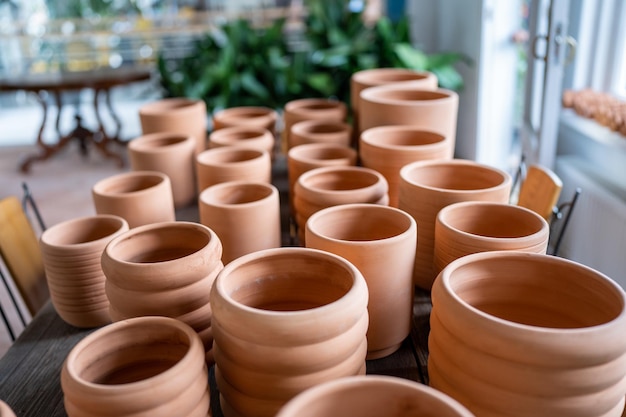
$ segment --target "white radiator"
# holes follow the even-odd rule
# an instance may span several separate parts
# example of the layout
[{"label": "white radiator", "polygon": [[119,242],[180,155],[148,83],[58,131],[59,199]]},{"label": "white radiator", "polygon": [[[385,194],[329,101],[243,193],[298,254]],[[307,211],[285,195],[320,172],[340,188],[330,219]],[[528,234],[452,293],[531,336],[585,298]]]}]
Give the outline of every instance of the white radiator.
[{"label": "white radiator", "polygon": [[562,156],[557,158],[554,171],[563,180],[563,188],[559,202],[570,201],[577,187],[580,187],[582,191],[577,201],[559,249],[559,256],[570,259],[593,268],[607,275],[626,289],[626,183],[604,175],[588,163],[575,156]]}]

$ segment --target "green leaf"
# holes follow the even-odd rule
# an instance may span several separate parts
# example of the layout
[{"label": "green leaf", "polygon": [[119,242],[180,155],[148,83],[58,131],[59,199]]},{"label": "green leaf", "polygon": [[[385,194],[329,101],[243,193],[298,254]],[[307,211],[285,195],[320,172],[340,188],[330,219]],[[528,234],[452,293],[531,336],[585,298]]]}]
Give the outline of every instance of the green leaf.
[{"label": "green leaf", "polygon": [[458,91],[462,89],[464,85],[462,76],[460,74],[452,65],[430,69],[437,77],[439,86],[443,88]]},{"label": "green leaf", "polygon": [[315,90],[320,92],[324,96],[330,96],[334,94],[335,90],[332,77],[327,73],[314,73],[307,76],[306,80],[307,84],[311,86]]},{"label": "green leaf", "polygon": [[266,99],[270,96],[268,89],[261,83],[257,79],[251,72],[244,72],[241,76],[241,86],[243,90],[254,95],[259,98]]},{"label": "green leaf", "polygon": [[400,43],[395,45],[394,45],[393,49],[395,53],[404,66],[416,70],[425,70],[428,65],[428,58],[426,54],[416,49],[409,44],[405,43]]}]

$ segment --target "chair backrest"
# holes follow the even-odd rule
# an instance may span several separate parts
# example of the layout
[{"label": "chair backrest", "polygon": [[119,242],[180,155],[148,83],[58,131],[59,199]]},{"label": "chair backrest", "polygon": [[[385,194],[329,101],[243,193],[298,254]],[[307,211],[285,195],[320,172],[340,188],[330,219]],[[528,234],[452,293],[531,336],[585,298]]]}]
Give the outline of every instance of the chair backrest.
[{"label": "chair backrest", "polygon": [[552,170],[536,165],[531,165],[528,168],[525,178],[523,179],[520,187],[517,205],[527,208],[537,213],[550,222],[563,186],[561,179]]},{"label": "chair backrest", "polygon": [[18,197],[11,196],[0,200],[0,254],[31,315],[35,314],[46,302],[50,298],[38,239]]}]

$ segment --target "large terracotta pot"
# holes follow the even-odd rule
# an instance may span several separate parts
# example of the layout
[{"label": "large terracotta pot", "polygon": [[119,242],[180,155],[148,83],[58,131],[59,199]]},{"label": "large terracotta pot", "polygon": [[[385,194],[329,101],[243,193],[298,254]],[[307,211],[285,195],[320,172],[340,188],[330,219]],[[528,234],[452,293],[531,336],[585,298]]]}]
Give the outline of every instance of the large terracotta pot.
[{"label": "large terracotta pot", "polygon": [[283,151],[288,151],[291,147],[291,142],[290,138],[291,132],[291,127],[298,122],[308,120],[316,120],[344,122],[347,117],[347,106],[342,102],[337,100],[320,98],[303,98],[290,101],[285,104],[283,111],[283,142],[284,144]]},{"label": "large terracotta pot", "polygon": [[101,326],[111,322],[109,314],[109,302],[105,292],[105,277],[101,267],[101,256],[107,244],[114,238],[129,229],[128,223],[121,217],[110,215],[97,215],[68,220],[57,224],[44,231],[40,238],[40,245],[45,272],[52,302],[59,316],[67,323],[77,327],[88,328]]},{"label": "large terracotta pot", "polygon": [[443,135],[412,126],[406,125],[384,126],[371,128],[361,133],[359,141],[359,153],[361,164],[366,167],[374,169],[384,175],[389,185],[390,206],[398,207],[398,191],[400,179],[400,169],[409,163],[424,160],[452,159],[454,152],[451,141],[446,141]]},{"label": "large terracotta pot", "polygon": [[377,417],[473,417],[473,414],[457,401],[447,395],[423,384],[397,377],[377,375],[347,377],[321,384],[300,394],[287,403],[275,417],[331,417],[344,416]]},{"label": "large terracotta pot", "polygon": [[198,192],[200,193],[205,189],[213,185],[225,182],[234,181],[260,181],[270,183],[272,176],[272,165],[271,158],[268,152],[257,149],[244,148],[233,146],[226,146],[217,148],[209,149],[196,156],[196,169],[198,181]]},{"label": "large terracotta pot", "polygon": [[274,135],[276,130],[276,124],[278,119],[278,115],[277,111],[268,107],[258,106],[238,106],[220,110],[214,113],[212,118],[213,126],[213,130],[218,130],[227,127],[234,127],[239,126],[265,128]]},{"label": "large terracotta pot", "polygon": [[452,262],[441,272],[432,289],[432,310],[430,321],[428,372],[431,386],[455,398],[479,417],[513,416],[535,416],[618,417],[623,413],[626,388],[626,294],[615,282],[599,272],[570,260],[547,255],[510,251],[497,251],[467,255]]},{"label": "large terracotta pot", "polygon": [[139,116],[143,134],[166,132],[171,132],[194,137],[196,141],[196,154],[206,149],[207,130],[208,120],[206,105],[202,100],[183,98],[165,98],[143,105],[139,110]]},{"label": "large terracotta pot", "polygon": [[433,264],[435,223],[438,212],[447,205],[464,201],[486,201],[508,203],[512,181],[508,173],[496,168],[469,160],[454,159],[452,160],[432,160],[413,162],[403,167],[400,172],[399,201],[398,207],[411,215],[418,223],[418,237],[416,259],[414,273],[414,284],[429,291],[436,276]]},{"label": "large terracotta pot", "polygon": [[226,146],[238,146],[256,149],[267,152],[271,155],[273,152],[275,139],[273,134],[264,127],[244,126],[236,126],[232,127],[226,127],[212,132],[209,136],[209,148],[214,148]]},{"label": "large terracotta pot", "polygon": [[110,303],[110,314],[113,322],[139,316],[160,315],[178,319],[190,325],[200,336],[207,352],[207,360],[211,360],[210,352],[213,340],[211,325],[211,306],[209,302],[209,294],[216,276],[223,267],[221,260],[223,246],[214,231],[199,223],[177,221],[148,225],[132,229],[113,239],[107,246],[102,256],[102,268],[106,277],[105,290]]},{"label": "large terracotta pot", "polygon": [[128,151],[131,169],[135,171],[157,171],[166,174],[170,180],[175,207],[180,209],[194,203],[196,196],[195,161],[194,157],[196,142],[193,137],[172,133],[155,133],[145,135],[132,139],[128,144]]},{"label": "large terracotta pot", "polygon": [[387,181],[381,174],[374,170],[368,168],[352,166],[332,166],[313,169],[302,174],[294,186],[294,214],[300,235],[300,244],[305,245],[305,225],[310,216],[322,209],[333,206],[351,203],[366,203],[388,205],[389,201]]},{"label": "large terracotta pot", "polygon": [[176,217],[171,182],[168,176],[159,171],[132,171],[111,176],[101,180],[92,187],[92,197],[97,214],[109,214],[116,215],[125,219],[131,228],[147,224],[168,221],[174,221]]},{"label": "large terracotta pot", "polygon": [[177,320],[165,317],[141,317],[118,322],[95,331],[84,338],[71,350],[64,363],[61,373],[61,385],[64,395],[65,409],[69,417],[147,416],[160,417],[182,416],[205,417],[209,414],[210,400],[208,384],[208,373],[201,341],[196,333],[187,325]]},{"label": "large terracotta pot", "polygon": [[281,247],[280,201],[278,189],[271,184],[260,182],[232,181],[211,186],[204,190],[199,196],[199,208],[200,222],[213,230],[220,239],[223,249],[222,262],[226,264],[243,255],[263,249]]},{"label": "large terracotta pot", "polygon": [[346,122],[340,121],[314,120],[305,120],[292,125],[290,133],[290,141],[289,148],[305,144],[314,143],[333,143],[345,146],[350,146],[352,139],[352,126]]},{"label": "large terracotta pot", "polygon": [[550,230],[547,222],[539,215],[531,210],[518,206],[505,203],[494,203],[482,201],[467,201],[449,205],[440,210],[435,221],[434,256],[434,272],[437,274],[453,260],[472,253],[501,250],[512,250],[546,254]]},{"label": "large terracotta pot", "polygon": [[321,210],[311,216],[306,223],[306,246],[334,253],[346,259],[359,269],[367,283],[370,296],[368,305],[369,325],[367,334],[368,344],[367,359],[378,359],[389,355],[398,350],[410,331],[413,314],[413,268],[415,257],[417,238],[417,226],[412,217],[399,209],[384,206],[368,204],[344,204]]},{"label": "large terracotta pot", "polygon": [[338,255],[307,248],[278,248],[264,250],[243,256],[229,263],[219,275],[211,292],[211,303],[213,310],[215,369],[222,409],[225,416],[273,417],[284,404],[299,393],[315,385],[341,377],[364,374],[367,345],[366,334],[368,319],[367,307],[368,295],[367,284],[356,267]]}]

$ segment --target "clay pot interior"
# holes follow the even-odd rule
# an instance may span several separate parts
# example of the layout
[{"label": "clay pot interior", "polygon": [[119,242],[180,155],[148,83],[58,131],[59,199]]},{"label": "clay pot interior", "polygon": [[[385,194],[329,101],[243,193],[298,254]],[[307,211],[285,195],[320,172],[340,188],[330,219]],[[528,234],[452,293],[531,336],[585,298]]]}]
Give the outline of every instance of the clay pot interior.
[{"label": "clay pot interior", "polygon": [[341,191],[362,189],[374,186],[381,181],[381,177],[370,171],[357,167],[329,167],[327,168],[320,168],[309,171],[301,175],[299,181],[307,186],[307,188],[328,191],[334,191],[340,193]]},{"label": "clay pot interior", "polygon": [[446,164],[445,162],[431,165],[413,165],[404,167],[401,174],[407,181],[425,188],[461,191],[466,190],[480,190],[498,187],[511,182],[510,177],[506,177],[497,171],[488,167],[474,164],[462,165],[464,164]]},{"label": "clay pot interior", "polygon": [[[417,101],[423,101],[448,99],[450,95],[437,91],[395,88],[393,89],[383,89],[373,88],[371,89],[366,89],[361,93],[362,97],[383,103],[386,102],[393,102],[395,105],[403,102],[408,102],[412,104]],[[371,94],[373,90],[375,94]]]},{"label": "clay pot interior", "polygon": [[112,235],[121,230],[125,222],[123,219],[117,216],[99,215],[96,223],[94,218],[89,217],[70,220],[59,233],[49,234],[42,234],[42,242],[48,245],[61,246],[79,245],[83,243],[93,242]]},{"label": "clay pot interior", "polygon": [[272,131],[278,117],[276,111],[272,109],[258,106],[241,106],[239,107],[226,108],[217,112],[213,115],[213,129],[219,129],[232,126],[243,125],[252,125],[264,127]]},{"label": "clay pot interior", "polygon": [[[398,148],[398,151],[405,147],[410,147],[439,144],[445,140],[444,136],[438,133],[408,126],[396,127],[386,126],[382,127],[371,128],[363,132],[361,136],[361,140],[371,145],[386,148]],[[392,134],[384,134],[391,130]]]},{"label": "clay pot interior", "polygon": [[361,71],[353,75],[359,82],[370,85],[374,83],[379,84],[385,84],[389,83],[422,80],[432,77],[432,73],[420,72],[412,70],[395,68],[389,68],[385,69],[377,69],[372,71],[368,70]]},{"label": "clay pot interior", "polygon": [[182,99],[164,99],[166,100],[161,100],[151,103],[145,105],[140,109],[140,113],[147,115],[159,115],[166,111],[179,111],[185,109],[190,109],[196,105],[196,102],[192,100]]},{"label": "clay pot interior", "polygon": [[211,204],[218,205],[231,205],[246,204],[261,200],[268,197],[272,194],[272,189],[261,184],[245,183],[239,183],[234,188],[225,183],[224,186],[211,187],[203,192],[204,196],[210,194]]},{"label": "clay pot interior", "polygon": [[151,188],[163,182],[163,176],[155,173],[154,174],[150,174],[145,171],[143,171],[137,175],[127,175],[123,174],[111,177],[98,183],[94,187],[94,191],[103,195],[120,195],[138,192]]},{"label": "clay pot interior", "polygon": [[[147,140],[133,142],[133,146],[138,150],[153,150],[156,148],[165,148],[179,144],[185,142],[189,140],[189,136],[182,135],[168,134],[150,134],[150,139],[145,139]],[[164,153],[167,149],[163,149]]]},{"label": "clay pot interior", "polygon": [[293,159],[300,160],[304,162],[314,163],[316,161],[346,161],[346,164],[350,164],[353,165],[356,160],[356,153],[353,149],[338,145],[314,144],[309,144],[292,148],[289,152],[289,156]]},{"label": "clay pot interior", "polygon": [[253,160],[261,157],[264,152],[259,150],[242,148],[225,147],[221,149],[213,149],[200,153],[197,157],[198,162],[202,164],[215,165],[242,162]]}]

